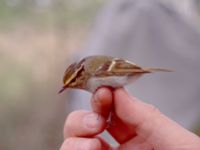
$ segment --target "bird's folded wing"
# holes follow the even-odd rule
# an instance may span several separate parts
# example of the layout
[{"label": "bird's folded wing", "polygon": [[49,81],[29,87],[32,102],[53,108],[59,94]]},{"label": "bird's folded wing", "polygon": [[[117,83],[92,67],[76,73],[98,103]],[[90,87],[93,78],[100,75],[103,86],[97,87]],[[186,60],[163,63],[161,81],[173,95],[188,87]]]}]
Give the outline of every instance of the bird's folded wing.
[{"label": "bird's folded wing", "polygon": [[102,65],[102,66],[98,68],[95,74],[97,76],[117,76],[126,75],[130,75],[138,73],[148,73],[140,67],[133,63],[119,58],[115,59],[114,59],[110,61],[108,61]]}]

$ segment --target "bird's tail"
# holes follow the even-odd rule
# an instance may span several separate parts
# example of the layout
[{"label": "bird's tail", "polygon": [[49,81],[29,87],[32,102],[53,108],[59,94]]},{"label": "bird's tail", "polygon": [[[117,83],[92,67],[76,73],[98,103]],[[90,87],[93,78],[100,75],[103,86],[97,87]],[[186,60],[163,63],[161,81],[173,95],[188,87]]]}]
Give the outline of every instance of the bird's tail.
[{"label": "bird's tail", "polygon": [[174,72],[174,71],[170,69],[158,68],[144,68],[144,71],[147,73],[160,72]]}]

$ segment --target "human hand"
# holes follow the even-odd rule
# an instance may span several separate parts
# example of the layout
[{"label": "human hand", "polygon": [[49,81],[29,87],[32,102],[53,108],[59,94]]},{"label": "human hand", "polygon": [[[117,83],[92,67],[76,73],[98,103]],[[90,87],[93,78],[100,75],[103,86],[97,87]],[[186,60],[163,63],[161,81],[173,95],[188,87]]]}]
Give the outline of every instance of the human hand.
[{"label": "human hand", "polygon": [[[155,107],[138,100],[137,98],[131,96],[123,89],[117,89],[112,91],[108,88],[103,87],[97,90],[93,97],[91,101],[93,110],[95,112],[90,112],[83,110],[79,110],[71,113],[68,117],[65,124],[64,131],[64,137],[65,139],[62,145],[60,150],[134,150],[200,150],[200,138],[196,135],[183,128],[173,121],[171,120],[161,113]],[[99,137],[99,134],[105,130],[107,130],[119,144],[119,147],[114,148],[108,143],[103,139]],[[111,121],[112,124],[107,127],[107,120],[110,113],[112,110]]]}]

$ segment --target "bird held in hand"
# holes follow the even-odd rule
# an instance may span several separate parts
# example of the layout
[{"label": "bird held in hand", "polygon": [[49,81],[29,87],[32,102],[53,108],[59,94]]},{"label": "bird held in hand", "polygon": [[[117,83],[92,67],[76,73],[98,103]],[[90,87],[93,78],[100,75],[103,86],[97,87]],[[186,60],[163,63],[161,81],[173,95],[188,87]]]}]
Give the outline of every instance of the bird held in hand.
[{"label": "bird held in hand", "polygon": [[70,65],[66,70],[63,79],[64,86],[63,87],[59,92],[59,93],[63,92],[66,88],[70,88],[81,89],[94,93],[99,87],[104,86],[108,86],[114,88],[118,88],[133,82],[134,81],[144,74],[149,73],[162,71],[163,72],[171,72],[171,70],[159,68],[143,68],[139,66],[132,62],[128,61],[124,59],[107,56],[95,55],[97,56],[92,56],[86,57],[81,60]]}]

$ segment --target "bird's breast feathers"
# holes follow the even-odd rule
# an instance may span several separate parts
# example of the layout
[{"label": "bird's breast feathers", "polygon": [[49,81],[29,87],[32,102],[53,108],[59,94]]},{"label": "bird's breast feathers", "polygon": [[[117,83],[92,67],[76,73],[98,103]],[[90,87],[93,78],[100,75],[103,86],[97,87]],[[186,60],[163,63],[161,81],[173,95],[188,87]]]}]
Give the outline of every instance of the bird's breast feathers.
[{"label": "bird's breast feathers", "polygon": [[137,75],[133,76],[116,76],[100,77],[92,77],[87,81],[86,90],[93,93],[94,92],[100,87],[103,86],[107,86],[115,88],[118,88],[133,82],[138,79],[141,75]]}]

